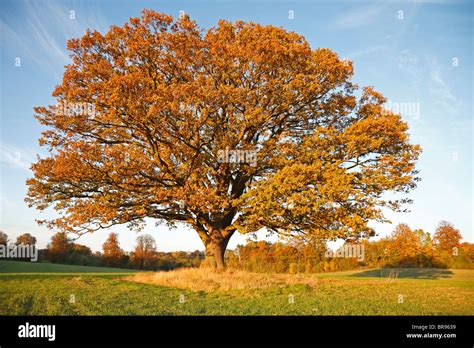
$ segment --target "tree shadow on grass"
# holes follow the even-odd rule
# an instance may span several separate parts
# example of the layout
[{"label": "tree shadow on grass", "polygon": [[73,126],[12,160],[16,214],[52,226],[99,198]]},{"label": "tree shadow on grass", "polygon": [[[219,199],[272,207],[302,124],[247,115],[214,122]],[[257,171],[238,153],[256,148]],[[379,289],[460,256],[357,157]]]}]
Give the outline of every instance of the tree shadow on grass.
[{"label": "tree shadow on grass", "polygon": [[390,278],[394,279],[398,278],[415,279],[430,279],[434,280],[439,279],[446,279],[450,278],[454,275],[450,270],[446,269],[426,268],[382,268],[384,269],[369,270],[358,273],[353,274],[352,276],[357,277],[367,277]]}]

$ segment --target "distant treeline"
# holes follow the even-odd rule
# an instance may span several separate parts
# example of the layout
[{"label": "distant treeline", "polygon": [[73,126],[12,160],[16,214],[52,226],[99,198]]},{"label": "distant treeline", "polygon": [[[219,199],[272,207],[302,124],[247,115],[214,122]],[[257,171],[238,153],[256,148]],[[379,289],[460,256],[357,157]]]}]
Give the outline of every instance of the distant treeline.
[{"label": "distant treeline", "polygon": [[[374,241],[348,241],[337,251],[330,250],[324,240],[313,238],[287,242],[270,243],[265,241],[254,242],[250,241],[226,252],[227,267],[242,269],[255,272],[298,273],[314,273],[347,270],[359,268],[404,267],[425,267],[474,269],[474,244],[466,242],[461,243],[462,235],[451,223],[441,221],[433,235],[420,229],[412,230],[407,224],[399,224],[390,236]],[[170,270],[183,267],[199,267],[206,256],[203,251],[185,252],[181,251],[171,252],[160,252],[156,250],[156,242],[151,235],[141,235],[137,239],[135,248],[129,253],[120,248],[117,233],[110,233],[102,248],[102,252],[92,252],[89,247],[76,243],[67,237],[67,233],[59,232],[52,237],[46,249],[39,249],[39,260],[55,263],[140,269],[147,270]],[[17,237],[16,244],[36,244],[36,238],[27,233]],[[0,231],[0,245],[8,243],[8,236]]]},{"label": "distant treeline", "polygon": [[256,272],[301,273],[310,273],[338,271],[360,268],[370,268],[393,267],[403,268],[418,267],[474,269],[474,244],[466,242],[461,243],[462,235],[452,224],[443,221],[439,223],[434,235],[420,229],[412,230],[407,224],[399,224],[390,236],[374,241],[348,241],[337,251],[331,251],[325,242],[317,239],[300,240],[292,243],[270,243],[263,241],[248,243],[244,246],[239,246],[235,253],[228,253],[228,266]]},{"label": "distant treeline", "polygon": [[[152,236],[148,235],[142,235],[137,238],[137,243],[133,251],[128,253],[121,249],[118,240],[118,235],[115,233],[110,233],[104,244],[102,252],[92,252],[89,247],[76,243],[68,237],[66,233],[59,232],[52,236],[50,242],[45,249],[39,249],[39,254],[38,261],[65,264],[127,268],[149,270],[170,270],[182,267],[198,267],[204,257],[204,253],[198,250],[191,252],[178,251],[174,252],[160,252],[156,250],[156,243]],[[29,245],[36,244],[36,238],[29,234],[28,232],[17,237],[16,245],[22,244]],[[0,244],[8,244],[8,237],[4,232],[0,232]]]}]

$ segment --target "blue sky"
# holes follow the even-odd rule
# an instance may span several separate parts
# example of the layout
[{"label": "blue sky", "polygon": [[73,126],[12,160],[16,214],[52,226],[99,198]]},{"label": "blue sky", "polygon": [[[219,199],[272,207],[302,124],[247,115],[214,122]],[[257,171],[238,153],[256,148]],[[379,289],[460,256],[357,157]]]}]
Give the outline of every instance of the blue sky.
[{"label": "blue sky", "polygon": [[[465,240],[473,242],[473,131],[473,30],[474,4],[469,1],[195,1],[187,3],[180,1],[91,1],[4,1],[0,3],[1,96],[0,141],[0,229],[14,239],[18,234],[29,232],[36,236],[40,247],[45,247],[53,232],[36,225],[35,219],[53,216],[53,212],[41,213],[27,207],[23,200],[26,192],[25,180],[30,176],[29,165],[38,155],[45,155],[45,149],[39,147],[37,141],[42,128],[33,117],[33,106],[55,104],[51,94],[55,85],[60,83],[64,65],[69,62],[66,39],[82,36],[87,28],[105,32],[110,25],[122,25],[131,17],[139,17],[141,9],[148,8],[176,16],[183,10],[202,27],[214,26],[219,19],[251,21],[283,27],[305,36],[313,47],[327,47],[354,61],[356,84],[373,86],[388,98],[391,108],[405,108],[401,114],[409,124],[412,141],[421,145],[424,151],[417,164],[422,181],[410,197],[415,200],[410,213],[387,213],[393,224],[374,224],[381,237],[389,233],[399,221],[432,232],[440,220],[448,220],[459,228]],[[154,236],[160,251],[203,249],[202,243],[193,231],[184,227],[172,230],[150,222],[143,232]],[[81,237],[79,242],[99,251],[109,231],[102,231]],[[122,247],[130,251],[137,235],[123,227],[116,227]],[[246,236],[235,235],[229,245],[230,249],[246,240]]]}]

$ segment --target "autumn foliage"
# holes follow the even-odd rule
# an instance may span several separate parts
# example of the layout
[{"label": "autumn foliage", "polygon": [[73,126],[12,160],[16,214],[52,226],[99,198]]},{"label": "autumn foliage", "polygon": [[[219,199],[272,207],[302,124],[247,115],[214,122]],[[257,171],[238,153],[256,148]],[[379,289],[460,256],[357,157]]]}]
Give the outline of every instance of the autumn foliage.
[{"label": "autumn foliage", "polygon": [[[148,218],[171,224],[184,223],[194,228],[205,246],[209,264],[218,268],[224,268],[224,252],[234,232],[249,233],[265,228],[271,232],[296,238],[309,235],[328,240],[339,238],[352,240],[373,235],[374,231],[366,224],[371,220],[385,221],[381,207],[402,211],[406,198],[385,199],[384,192],[406,193],[414,188],[417,180],[414,166],[420,151],[419,146],[410,144],[407,125],[400,116],[383,109],[385,98],[370,87],[361,89],[351,81],[353,74],[352,62],[340,59],[331,49],[322,48],[312,49],[304,37],[280,28],[239,21],[233,23],[221,20],[216,27],[203,31],[185,15],[174,21],[171,16],[144,9],[141,18],[132,18],[122,27],[112,26],[106,34],[88,31],[82,38],[69,40],[68,45],[72,59],[53,95],[60,105],[91,105],[87,110],[51,107],[35,107],[37,119],[47,128],[39,141],[52,152],[33,165],[34,177],[28,180],[28,204],[42,210],[52,206],[61,214],[59,218],[46,222],[49,226],[70,232],[82,233],[124,223],[137,228]],[[218,153],[226,148],[256,153],[256,165],[244,162],[221,162]]]},{"label": "autumn foliage", "polygon": [[286,243],[270,243],[265,241],[251,242],[240,246],[233,252],[228,252],[228,263],[230,267],[254,272],[299,273],[315,273],[356,269],[393,268],[455,268],[474,269],[474,244],[466,242],[461,243],[461,238],[457,239],[457,243],[454,247],[450,238],[437,241],[437,237],[447,226],[451,231],[457,231],[451,223],[441,222],[438,226],[433,238],[431,233],[418,229],[413,230],[406,224],[399,224],[389,236],[375,240],[363,240],[360,244],[364,249],[362,258],[354,257],[327,257],[328,246],[324,243],[306,243],[302,244]]},{"label": "autumn foliage", "polygon": [[72,249],[72,243],[65,232],[58,232],[52,237],[50,242],[47,247],[47,257],[51,262],[56,263],[65,263],[69,255],[69,253]]},{"label": "autumn foliage", "polygon": [[20,234],[16,239],[15,245],[36,245],[36,237],[34,237],[29,233],[22,233],[24,234]]},{"label": "autumn foliage", "polygon": [[5,232],[1,231],[0,232],[0,245],[7,245],[8,243],[8,236]]},{"label": "autumn foliage", "polygon": [[103,255],[105,262],[108,266],[123,266],[125,263],[125,255],[124,251],[120,248],[120,244],[118,240],[118,235],[112,232],[104,243],[103,246]]},{"label": "autumn foliage", "polygon": [[462,238],[460,231],[455,228],[451,223],[445,221],[441,221],[438,225],[434,237],[434,242],[437,248],[443,251],[451,251],[455,248],[460,246],[460,242]]},{"label": "autumn foliage", "polygon": [[[325,241],[318,238],[289,240],[274,243],[248,240],[245,245],[239,245],[233,250],[228,250],[225,255],[226,264],[230,269],[263,273],[281,273],[296,274],[329,272],[359,269],[442,268],[474,269],[474,244],[462,241],[461,233],[449,222],[441,221],[433,233],[418,229],[412,229],[406,224],[398,224],[392,233],[385,237],[373,240],[363,240],[356,243],[348,241],[338,249],[349,247],[362,253],[350,255],[338,255],[336,250],[332,250]],[[57,232],[52,238],[46,249],[39,249],[39,261],[79,265],[102,266],[148,270],[174,270],[180,268],[197,268],[203,264],[204,252],[197,250],[192,252],[178,251],[167,252],[159,251],[154,238],[146,234],[138,236],[134,248],[130,251],[121,249],[117,233],[110,233],[103,245],[103,252],[92,252],[90,248],[68,238],[64,232]],[[35,245],[36,238],[28,233],[16,237],[16,244]],[[4,232],[1,237],[8,241],[8,237]],[[170,281],[175,276],[169,275]]]}]

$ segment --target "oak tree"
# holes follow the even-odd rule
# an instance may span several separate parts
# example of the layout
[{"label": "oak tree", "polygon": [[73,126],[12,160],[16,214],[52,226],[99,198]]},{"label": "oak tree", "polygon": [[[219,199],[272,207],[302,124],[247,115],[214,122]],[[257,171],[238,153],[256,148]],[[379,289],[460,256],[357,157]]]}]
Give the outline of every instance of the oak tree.
[{"label": "oak tree", "polygon": [[6,246],[8,243],[8,235],[2,231],[0,231],[0,245],[2,245]]},{"label": "oak tree", "polygon": [[461,243],[462,236],[459,230],[454,227],[454,225],[446,221],[441,221],[437,226],[434,236],[434,240],[435,244],[440,250],[447,251],[452,251],[454,247],[459,247]]},{"label": "oak tree", "polygon": [[36,245],[37,240],[35,239],[37,238],[33,236],[29,233],[26,233],[19,235],[16,240],[15,245]]},{"label": "oak tree", "polygon": [[124,260],[125,252],[120,248],[120,244],[119,242],[117,233],[110,233],[106,241],[102,244],[103,250],[103,256],[106,264],[110,266],[119,266]]},{"label": "oak tree", "polygon": [[71,251],[72,247],[72,242],[68,237],[66,232],[60,231],[62,232],[58,232],[51,237],[51,242],[47,245],[46,252],[46,256],[48,260],[54,263],[64,263],[68,257]]},{"label": "oak tree", "polygon": [[123,26],[112,26],[106,34],[90,30],[81,38],[68,41],[72,62],[67,66],[61,83],[53,91],[58,105],[35,108],[37,118],[46,128],[39,142],[50,150],[50,154],[33,165],[34,177],[28,180],[28,203],[42,210],[53,205],[61,217],[44,223],[64,231],[83,233],[125,223],[138,228],[147,220],[188,224],[198,233],[205,247],[207,263],[218,268],[224,268],[224,253],[230,238],[235,232],[248,233],[262,229],[292,237],[312,235],[322,239],[355,239],[374,234],[367,224],[370,220],[385,221],[381,208],[401,210],[407,199],[396,195],[385,196],[385,192],[406,193],[416,186],[415,162],[421,149],[409,142],[408,126],[399,115],[384,109],[385,98],[371,87],[360,88],[352,82],[353,64],[326,48],[313,49],[303,36],[270,25],[264,26],[250,22],[221,20],[216,27],[204,30],[186,16],[177,18],[145,9],[140,18],[132,18]]},{"label": "oak tree", "polygon": [[154,266],[156,259],[156,243],[154,239],[151,235],[145,234],[138,237],[136,241],[137,243],[134,250],[131,255],[132,259],[132,263],[133,263],[141,269],[148,269]]}]

